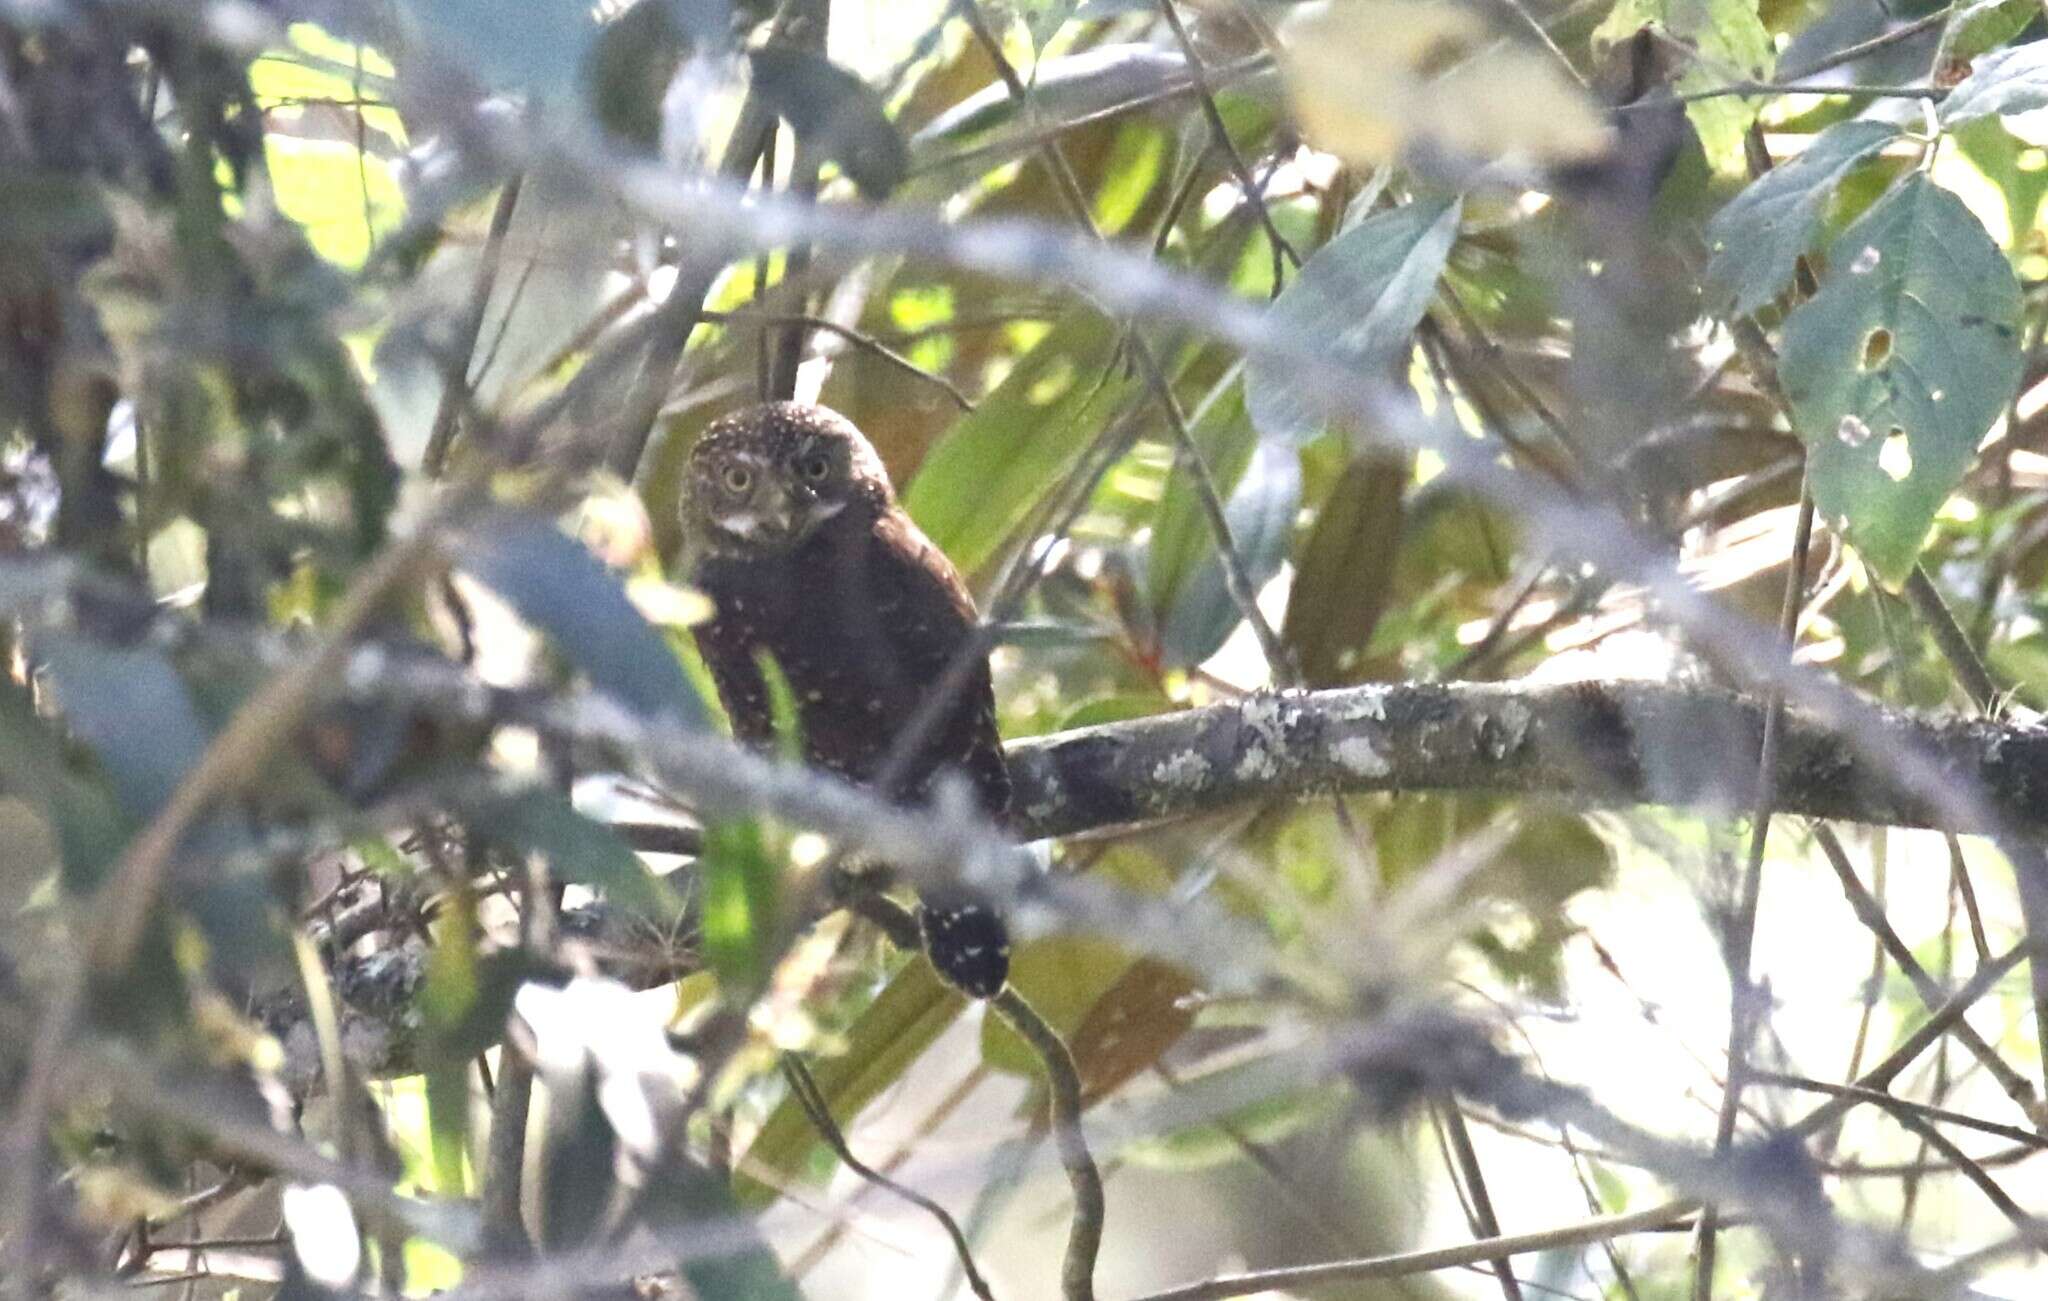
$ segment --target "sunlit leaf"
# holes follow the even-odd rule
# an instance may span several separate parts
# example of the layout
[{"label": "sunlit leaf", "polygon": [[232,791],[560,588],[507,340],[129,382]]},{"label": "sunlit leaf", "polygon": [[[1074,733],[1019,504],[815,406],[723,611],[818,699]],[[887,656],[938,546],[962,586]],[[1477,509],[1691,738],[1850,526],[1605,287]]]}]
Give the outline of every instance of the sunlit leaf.
[{"label": "sunlit leaf", "polygon": [[[1268,310],[1271,325],[1301,345],[1327,347],[1365,371],[1386,363],[1405,349],[1432,299],[1459,226],[1462,203],[1452,200],[1422,200],[1369,217],[1316,252]],[[1298,444],[1313,440],[1326,426],[1323,409],[1308,396],[1291,368],[1257,360],[1246,367],[1246,407],[1262,436]]]},{"label": "sunlit leaf", "polygon": [[643,716],[673,718],[698,727],[704,723],[703,706],[661,634],[640,613],[625,593],[623,583],[585,548],[542,517],[509,511],[498,513],[466,535],[460,566],[506,599],[523,618],[547,633],[564,656],[590,677],[592,684]]},{"label": "sunlit leaf", "polygon": [[1705,276],[1710,293],[1733,304],[1732,312],[1751,313],[1772,299],[1791,279],[1794,262],[1811,247],[1838,182],[1843,176],[1900,134],[1897,125],[1871,120],[1854,120],[1834,125],[1816,136],[1801,154],[1759,177],[1717,213],[1706,231],[1712,254]]},{"label": "sunlit leaf", "polygon": [[987,563],[1136,388],[1138,382],[1111,362],[1119,328],[1089,308],[1077,308],[1064,317],[1032,350],[1019,359],[1004,380],[930,452],[904,496],[905,509],[964,572],[972,573]]},{"label": "sunlit leaf", "polygon": [[1975,459],[1978,441],[2003,410],[2020,376],[2020,288],[2008,262],[1967,206],[1923,175],[1915,174],[1878,202],[1833,243],[1818,294],[1787,317],[1783,337],[1780,375],[1808,450],[1808,468],[1816,505],[1887,582],[1897,582],[1912,568],[1934,517]]},{"label": "sunlit leaf", "polygon": [[774,937],[782,861],[770,851],[759,820],[714,820],[704,828],[702,850],[697,861],[703,892],[702,921],[704,958],[729,989],[754,990],[765,985],[773,955],[767,947]]},{"label": "sunlit leaf", "polygon": [[404,217],[403,195],[386,160],[359,153],[352,144],[339,141],[295,138],[273,134],[266,138],[268,167],[281,212],[299,223],[313,247],[331,262],[352,269],[362,265],[377,238],[399,226]]}]

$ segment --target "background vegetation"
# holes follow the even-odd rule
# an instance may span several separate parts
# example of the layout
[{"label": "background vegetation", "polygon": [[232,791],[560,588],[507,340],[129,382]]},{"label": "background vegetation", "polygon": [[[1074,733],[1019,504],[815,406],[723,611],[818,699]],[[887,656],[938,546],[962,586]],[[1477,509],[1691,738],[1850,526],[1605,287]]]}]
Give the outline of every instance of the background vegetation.
[{"label": "background vegetation", "polygon": [[[2048,752],[2031,713],[2046,699],[2048,45],[2034,0],[1336,0],[1303,6],[1240,0],[603,0],[0,0],[0,597],[8,671],[0,681],[0,1287],[31,1293],[800,1296],[2023,1296],[2042,1286],[2047,967],[2026,960],[2048,917]],[[1030,855],[955,814],[909,815],[729,744],[686,632],[703,603],[675,581],[677,467],[707,421],[764,396],[843,410],[877,443],[911,511],[982,596]],[[1027,1044],[823,898],[824,863],[839,852],[883,853],[914,881],[964,871],[1009,901],[1021,938],[1015,983],[1059,1037]]]}]

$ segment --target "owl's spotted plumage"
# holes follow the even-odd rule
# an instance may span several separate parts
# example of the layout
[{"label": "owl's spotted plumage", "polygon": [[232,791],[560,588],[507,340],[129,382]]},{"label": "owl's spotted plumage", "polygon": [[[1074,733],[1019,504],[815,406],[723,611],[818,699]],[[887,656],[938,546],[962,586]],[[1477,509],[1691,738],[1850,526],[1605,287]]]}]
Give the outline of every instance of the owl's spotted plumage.
[{"label": "owl's spotted plumage", "polygon": [[[976,617],[971,597],[951,564],[898,506],[886,473],[872,446],[848,420],[824,408],[779,402],[737,413],[711,425],[692,449],[681,504],[694,585],[711,598],[715,614],[696,629],[696,639],[741,741],[762,746],[774,740],[771,707],[757,655],[770,655],[789,684],[798,711],[806,760],[856,783],[875,784],[900,730],[909,724],[972,633]],[[955,770],[969,781],[983,809],[999,823],[1007,817],[1010,793],[986,662],[980,659],[887,795],[912,804],[926,801],[939,774]],[[1000,923],[985,909],[963,898],[928,898],[921,912],[928,954],[943,975],[969,993],[986,998],[1000,989],[1007,975],[1008,944]]]}]

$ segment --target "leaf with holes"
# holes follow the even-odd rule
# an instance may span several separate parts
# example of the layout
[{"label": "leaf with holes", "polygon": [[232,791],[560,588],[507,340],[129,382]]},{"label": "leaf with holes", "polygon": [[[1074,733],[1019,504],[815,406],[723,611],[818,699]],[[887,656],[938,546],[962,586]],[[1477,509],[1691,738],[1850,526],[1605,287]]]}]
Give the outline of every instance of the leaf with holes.
[{"label": "leaf with holes", "polygon": [[[1458,231],[1462,203],[1455,199],[1417,202],[1369,217],[1316,252],[1267,311],[1272,328],[1300,344],[1323,346],[1366,371],[1389,362],[1404,350],[1428,307]],[[1300,444],[1313,440],[1326,426],[1325,409],[1305,393],[1293,368],[1255,361],[1246,368],[1246,407],[1262,437]]]},{"label": "leaf with holes", "polygon": [[1732,302],[1735,314],[1747,314],[1769,302],[1791,278],[1796,259],[1811,248],[1825,211],[1841,178],[1899,134],[1899,127],[1891,123],[1857,120],[1837,124],[1818,134],[1804,152],[1754,181],[1715,215],[1706,230],[1712,255],[1705,274],[1709,294],[1721,303]]},{"label": "leaf with holes", "polygon": [[1970,75],[1951,91],[1938,110],[1942,127],[1950,129],[1981,117],[2015,114],[2048,106],[2048,42],[2039,41],[1992,52],[1976,60]]},{"label": "leaf with holes", "polygon": [[1779,372],[1809,457],[1809,474],[1816,505],[1882,579],[1895,584],[1911,570],[1935,516],[1973,462],[1980,438],[2006,406],[2020,378],[2020,289],[2010,265],[1973,214],[1955,196],[1916,173],[1873,206],[1834,242],[1817,296],[1787,316]]}]

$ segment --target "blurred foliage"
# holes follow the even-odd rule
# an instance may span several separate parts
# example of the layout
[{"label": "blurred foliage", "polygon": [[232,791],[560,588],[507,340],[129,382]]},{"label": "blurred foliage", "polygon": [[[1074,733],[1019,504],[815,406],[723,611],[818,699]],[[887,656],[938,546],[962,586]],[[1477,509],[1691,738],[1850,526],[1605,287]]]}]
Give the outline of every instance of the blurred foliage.
[{"label": "blurred foliage", "polygon": [[[1005,733],[1115,724],[1299,685],[1544,677],[1722,679],[1644,593],[1589,571],[1507,501],[1478,498],[1400,420],[1627,521],[1734,620],[1776,621],[1802,480],[1823,526],[1798,626],[1798,655],[1875,700],[1922,709],[1957,704],[1953,673],[1898,589],[1924,570],[2013,702],[2048,708],[2048,428],[2040,287],[2048,280],[2048,41],[2031,2],[1883,11],[1861,0],[1542,0],[1507,11],[1435,0],[1180,4],[1205,81],[1154,4],[1036,0],[986,5],[1023,95],[945,4],[695,0],[144,3],[0,3],[0,839],[0,1097],[11,1115],[69,962],[87,962],[79,1035],[186,1083],[206,1105],[175,1113],[114,1076],[53,1098],[50,1233],[0,1219],[0,1240],[125,1235],[92,1269],[165,1272],[178,1198],[217,1181],[238,1197],[271,1167],[205,1122],[302,1128],[369,1181],[425,1192],[450,1217],[407,1219],[360,1194],[328,1219],[357,1264],[329,1279],[292,1214],[281,1287],[445,1288],[528,1230],[547,1251],[599,1248],[628,1227],[739,1229],[685,1270],[703,1297],[794,1295],[799,1250],[759,1238],[758,1208],[807,1205],[838,1165],[775,1063],[800,1051],[841,1127],[931,1077],[1010,1091],[947,1189],[982,1188],[990,1218],[1044,1136],[1039,1058],[1006,1027],[858,928],[788,915],[827,848],[748,809],[689,809],[547,732],[548,720],[692,736],[719,726],[672,567],[679,465],[698,429],[775,386],[841,409],[874,438],[909,511],[991,604]],[[1318,1215],[1240,1199],[1233,1242],[1118,1242],[1111,1253],[1196,1270],[1296,1249],[1359,1254],[1382,1230],[1329,1190],[1421,1179],[1377,1141],[1306,1153],[1359,1118],[1335,1082],[1256,1091],[1258,1057],[1302,1032],[1303,1006],[1348,1017],[1449,990],[1520,1034],[1615,964],[1598,933],[1645,885],[1726,921],[1725,832],[1698,819],[1598,817],[1505,792],[1411,793],[1245,810],[1054,845],[1053,866],[1164,905],[1210,904],[1271,947],[1260,999],[1213,997],[1201,973],[1123,933],[1031,935],[1016,951],[1015,984],[1070,1043],[1087,1105],[1121,1111],[1121,1160],[1208,1189],[1270,1177]],[[914,246],[860,261],[806,247],[741,258],[713,232],[653,218],[678,175],[721,168],[732,183],[816,195],[833,210],[1094,231],[1218,291],[1400,398],[1384,428],[1346,419],[1294,368],[1181,328],[1116,319],[1086,295],[961,269]],[[355,651],[162,853],[131,942],[102,965],[110,895],[135,884],[151,824],[337,625]],[[527,1166],[486,1138],[493,1109],[526,1085],[530,1060],[549,1099]],[[1644,1296],[1683,1292],[1683,1244],[1628,1248]],[[1596,1212],[1622,1211],[1651,1185],[1595,1160],[1581,1179]],[[1544,1268],[1583,1294],[1631,1290],[1590,1247]],[[621,427],[650,383],[652,436],[630,485],[591,472],[650,431]],[[1252,585],[1285,661],[1267,664],[1233,584]],[[1915,994],[1894,980],[1871,1044],[1910,1026]],[[355,1061],[367,1035],[405,1080],[369,1090]],[[530,1168],[544,1185],[506,1211],[489,1184]],[[1967,1218],[1913,1245],[1951,1254],[1981,1237]],[[299,1122],[278,1099],[324,1074],[332,1085]],[[87,1271],[45,1241],[46,1273]]]}]

